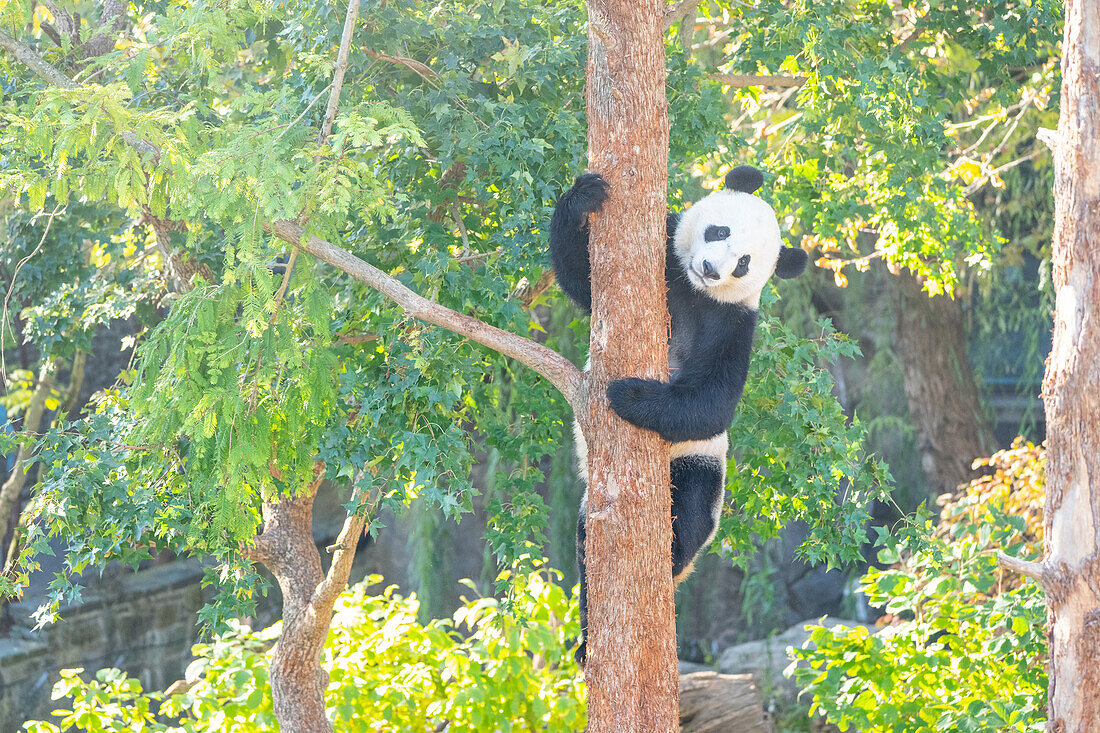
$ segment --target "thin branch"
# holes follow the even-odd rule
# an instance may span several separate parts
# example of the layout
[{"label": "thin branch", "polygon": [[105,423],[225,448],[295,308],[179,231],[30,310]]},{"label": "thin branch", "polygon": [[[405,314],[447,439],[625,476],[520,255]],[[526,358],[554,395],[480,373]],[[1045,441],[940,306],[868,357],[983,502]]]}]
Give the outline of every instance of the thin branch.
[{"label": "thin branch", "polygon": [[729,86],[737,88],[744,88],[761,86],[780,87],[798,87],[804,85],[807,80],[807,76],[759,75],[713,73],[711,77]]},{"label": "thin branch", "polygon": [[996,559],[999,566],[1003,569],[1031,578],[1037,582],[1041,588],[1044,586],[1044,577],[1046,566],[1041,562],[1036,562],[1024,560],[1007,555],[999,550],[996,554]]},{"label": "thin branch", "polygon": [[454,258],[454,262],[464,263],[468,263],[502,254],[502,248],[497,248],[495,250],[459,256]]},{"label": "thin branch", "polygon": [[298,252],[298,247],[293,247],[284,270],[284,277],[275,297],[275,303],[274,310],[268,324],[273,326],[277,318],[278,312],[283,302]]},{"label": "thin branch", "polygon": [[452,217],[460,233],[463,244],[460,255],[460,259],[468,258],[470,253],[470,248],[468,234],[457,202],[451,201],[451,207]]},{"label": "thin branch", "polygon": [[[369,56],[378,60],[399,64],[413,71],[439,91],[444,91],[437,82],[442,80],[441,76],[424,63],[411,58],[389,55],[369,49],[364,49]],[[490,130],[489,125],[477,116],[455,95],[451,95],[451,99],[479,125],[485,130]]]},{"label": "thin branch", "polygon": [[264,225],[265,229],[286,242],[298,245],[317,258],[343,271],[393,300],[411,316],[462,335],[527,365],[546,378],[556,387],[573,407],[576,414],[584,414],[584,376],[579,369],[558,353],[532,340],[492,326],[472,317],[452,310],[426,299],[408,288],[399,281],[348,252],[318,237],[308,234],[294,222],[283,220]]},{"label": "thin branch", "polygon": [[362,332],[364,333],[348,334],[337,339],[335,344],[346,345],[353,345],[372,341],[381,338],[380,334],[372,332]]},{"label": "thin branch", "polygon": [[272,142],[272,146],[276,143],[305,116],[324,93],[324,92],[330,90],[332,85],[331,84],[322,90],[313,98],[302,112],[290,123],[286,125],[284,130]]},{"label": "thin branch", "polygon": [[1021,157],[1002,165],[997,168],[990,171],[967,186],[964,190],[964,195],[968,196],[978,191],[991,180],[1003,172],[1014,167],[1037,157],[1044,152],[1043,148],[1037,147],[1029,153]]},{"label": "thin branch", "polygon": [[375,51],[371,49],[365,49],[366,53],[371,57],[377,60],[393,63],[405,66],[419,75],[437,87],[436,82],[441,79],[440,75],[425,64],[414,59],[398,56],[394,56]]},{"label": "thin branch", "polygon": [[[0,336],[2,336],[3,325],[8,322],[9,303],[14,291],[19,273],[25,264],[35,257],[42,248],[51,228],[53,220],[62,209],[63,205],[59,204],[48,216],[47,222],[41,238],[33,251],[18,262],[11,277],[9,287],[5,295],[0,313]],[[6,355],[0,350],[0,373],[5,379],[7,374],[6,363]],[[19,341],[14,332],[12,332],[13,343],[18,343]]]},{"label": "thin branch", "polygon": [[327,141],[337,112],[343,81],[347,68],[351,40],[356,21],[359,4],[359,0],[349,0],[347,11],[337,58],[335,66],[333,82],[319,139],[319,146],[323,146]]},{"label": "thin branch", "polygon": [[678,0],[676,3],[666,8],[664,29],[667,30],[677,23],[691,15],[695,12],[700,0]]},{"label": "thin branch", "polygon": [[67,90],[73,90],[79,87],[74,81],[51,65],[32,49],[16,40],[0,28],[0,47],[11,53],[22,63],[38,76],[52,85]]},{"label": "thin branch", "polygon": [[530,309],[539,296],[543,294],[555,281],[554,271],[550,268],[546,268],[543,272],[538,281],[533,285],[524,277],[509,296],[509,300],[518,300],[522,305],[524,309]]},{"label": "thin branch", "polygon": [[892,50],[898,53],[904,53],[912,43],[916,41],[926,30],[927,22],[927,16],[921,16],[914,24],[912,29],[908,35],[895,46]]},{"label": "thin branch", "polygon": [[334,550],[329,569],[323,581],[318,585],[313,594],[310,603],[317,615],[321,617],[331,612],[336,598],[347,586],[356,548],[366,525],[369,514],[373,513],[373,504],[365,509],[358,507],[361,492],[357,489],[351,500],[358,508],[349,513],[333,546]]}]

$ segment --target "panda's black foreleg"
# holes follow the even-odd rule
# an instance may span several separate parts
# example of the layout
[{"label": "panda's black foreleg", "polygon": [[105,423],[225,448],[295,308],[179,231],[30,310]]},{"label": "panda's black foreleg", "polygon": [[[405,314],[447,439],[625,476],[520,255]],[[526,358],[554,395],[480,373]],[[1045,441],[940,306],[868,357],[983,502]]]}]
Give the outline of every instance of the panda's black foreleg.
[{"label": "panda's black foreleg", "polygon": [[692,561],[698,552],[712,539],[720,513],[724,484],[724,464],[714,456],[691,455],[672,459],[670,467],[672,490],[672,525],[673,531],[672,554],[673,577],[678,581],[689,572]]},{"label": "panda's black foreleg", "polygon": [[589,234],[587,220],[588,215],[600,209],[609,196],[609,185],[600,175],[588,173],[578,177],[574,185],[560,197],[555,207],[549,227],[549,240],[551,260],[559,287],[575,302],[586,311],[591,312],[590,262],[588,248]]}]

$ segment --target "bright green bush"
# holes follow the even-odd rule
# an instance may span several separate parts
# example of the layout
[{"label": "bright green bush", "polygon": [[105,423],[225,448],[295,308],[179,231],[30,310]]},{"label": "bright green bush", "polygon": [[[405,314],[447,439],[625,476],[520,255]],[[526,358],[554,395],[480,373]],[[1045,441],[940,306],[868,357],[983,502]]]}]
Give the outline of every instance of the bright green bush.
[{"label": "bright green bush", "polygon": [[889,624],[873,635],[864,628],[814,629],[806,649],[792,650],[797,662],[788,670],[812,701],[811,712],[824,715],[843,730],[919,732],[928,731],[1043,731],[1047,684],[1044,598],[1035,584],[1004,572],[996,564],[995,550],[1036,560],[1040,549],[1033,520],[1035,497],[1042,494],[1042,450],[1019,442],[1011,450],[998,453],[988,463],[995,472],[974,482],[957,498],[946,499],[938,532],[920,547],[908,551],[903,542],[886,546],[879,559],[893,568],[869,570],[861,588],[873,605],[885,608]]},{"label": "bright green bush", "polygon": [[[337,731],[437,731],[446,720],[448,731],[574,731],[585,729],[585,692],[570,650],[579,630],[576,599],[556,584],[561,574],[540,563],[532,573],[508,575],[511,591],[507,604],[490,597],[466,601],[451,618],[417,623],[418,599],[398,595],[392,586],[375,595],[368,590],[382,580],[374,575],[341,596],[325,647],[324,664],[331,677],[327,693],[328,713]],[[268,649],[280,632],[278,624],[256,634],[240,626],[208,643],[194,646],[195,660],[188,670],[189,690],[173,695],[143,692],[139,682],[114,669],[99,671],[93,681],[84,681],[77,670],[66,670],[54,689],[54,698],[72,698],[72,709],[55,711],[59,723],[31,722],[25,728],[36,733],[51,733],[64,730],[238,733],[277,730],[267,673]]]}]

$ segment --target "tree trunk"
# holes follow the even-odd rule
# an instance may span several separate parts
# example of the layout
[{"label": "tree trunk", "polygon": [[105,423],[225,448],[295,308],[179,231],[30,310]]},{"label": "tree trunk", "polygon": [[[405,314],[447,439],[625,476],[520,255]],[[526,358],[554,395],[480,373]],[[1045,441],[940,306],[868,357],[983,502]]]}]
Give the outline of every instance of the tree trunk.
[{"label": "tree trunk", "polygon": [[[7,537],[9,528],[14,530],[11,547],[17,547],[18,521],[21,508],[20,496],[27,479],[26,466],[34,450],[33,445],[23,444],[19,448],[11,474],[0,488],[0,548],[9,546],[3,542]],[[20,432],[25,436],[34,436],[39,432],[45,409],[46,401],[53,389],[57,371],[60,367],[60,358],[54,357],[44,363],[38,377],[34,392],[24,414]],[[11,561],[10,557],[0,557],[0,568],[6,568]]]},{"label": "tree trunk", "polygon": [[991,427],[981,406],[973,373],[967,355],[962,306],[960,302],[944,295],[930,298],[921,288],[920,282],[907,270],[891,279],[898,292],[897,323],[895,346],[903,377],[905,393],[917,434],[929,496],[935,497],[973,479],[972,462],[979,457],[989,455],[996,447]]},{"label": "tree trunk", "polygon": [[331,733],[332,727],[326,716],[324,696],[329,676],[321,665],[321,652],[331,618],[321,618],[310,600],[323,579],[321,560],[312,536],[312,507],[320,476],[307,493],[293,498],[285,497],[275,504],[265,503],[263,507],[264,529],[250,553],[252,558],[262,562],[275,576],[283,596],[282,630],[272,656],[270,672],[274,711],[282,730],[304,733]]},{"label": "tree trunk", "polygon": [[589,48],[587,83],[590,169],[603,175],[611,186],[611,197],[591,222],[590,243],[593,299],[589,409],[581,418],[587,441],[589,474],[585,547],[589,614],[586,674],[590,731],[674,731],[677,727],[677,676],[671,556],[671,534],[668,445],[655,434],[626,424],[610,410],[605,393],[610,380],[631,376],[668,380],[667,345],[668,322],[664,276],[668,134],[663,37],[664,3],[653,0],[588,0]]},{"label": "tree trunk", "polygon": [[1048,731],[1071,733],[1097,730],[1100,725],[1100,0],[1067,0],[1062,66],[1061,113],[1055,150],[1055,224],[1052,255],[1056,308],[1052,351],[1047,363],[1043,389],[1047,426],[1047,450],[1045,522],[1046,556],[1042,576],[1049,606],[1050,669]]}]

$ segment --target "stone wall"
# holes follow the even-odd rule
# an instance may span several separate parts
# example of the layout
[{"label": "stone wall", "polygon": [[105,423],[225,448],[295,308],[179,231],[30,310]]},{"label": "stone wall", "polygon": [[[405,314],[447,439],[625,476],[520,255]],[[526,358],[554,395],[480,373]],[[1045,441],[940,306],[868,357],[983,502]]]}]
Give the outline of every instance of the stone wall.
[{"label": "stone wall", "polygon": [[[199,640],[195,617],[204,602],[200,581],[203,573],[196,561],[179,561],[120,577],[97,585],[94,592],[80,604],[63,609],[61,621],[35,633],[17,626],[8,638],[0,638],[0,731],[16,731],[27,719],[46,719],[56,704],[51,699],[51,691],[61,669],[82,667],[90,672],[106,667],[117,667],[140,679],[145,690],[162,690],[181,677],[191,658],[190,647]],[[15,616],[25,618],[30,610],[15,604]]]}]

